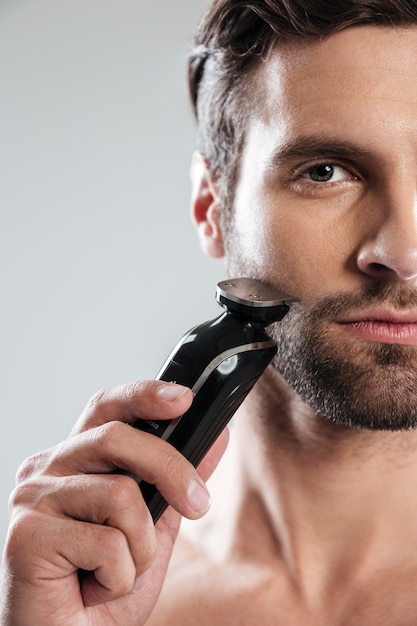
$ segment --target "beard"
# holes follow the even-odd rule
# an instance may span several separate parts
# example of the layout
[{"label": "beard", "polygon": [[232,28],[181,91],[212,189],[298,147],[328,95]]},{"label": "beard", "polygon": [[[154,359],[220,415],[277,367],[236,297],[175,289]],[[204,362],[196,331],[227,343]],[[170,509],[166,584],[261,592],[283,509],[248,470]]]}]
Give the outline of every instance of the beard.
[{"label": "beard", "polygon": [[275,368],[302,399],[323,417],[343,426],[379,430],[408,430],[417,427],[417,346],[381,343],[359,340],[338,331],[332,322],[354,311],[385,307],[398,311],[417,308],[417,294],[399,285],[390,285],[378,283],[358,293],[323,299],[307,311],[303,303],[292,304],[290,311],[282,321],[269,327],[268,332],[277,341],[278,351],[273,363]]}]

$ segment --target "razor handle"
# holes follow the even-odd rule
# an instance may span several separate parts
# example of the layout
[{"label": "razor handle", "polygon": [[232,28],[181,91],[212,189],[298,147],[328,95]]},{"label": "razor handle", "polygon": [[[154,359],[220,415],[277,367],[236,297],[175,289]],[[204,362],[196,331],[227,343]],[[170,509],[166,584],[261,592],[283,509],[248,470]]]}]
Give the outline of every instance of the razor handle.
[{"label": "razor handle", "polygon": [[[136,420],[132,426],[160,437],[168,442],[183,454],[193,465],[197,466],[231,418],[261,375],[272,360],[277,351],[276,344],[261,326],[226,312],[219,317],[203,324],[191,330],[182,338],[157,375],[157,379],[176,383],[190,387],[195,395],[192,406],[181,417],[171,420]],[[154,485],[134,477],[138,483],[155,523],[167,507],[167,503]],[[282,318],[288,310],[288,306],[282,304]]]}]

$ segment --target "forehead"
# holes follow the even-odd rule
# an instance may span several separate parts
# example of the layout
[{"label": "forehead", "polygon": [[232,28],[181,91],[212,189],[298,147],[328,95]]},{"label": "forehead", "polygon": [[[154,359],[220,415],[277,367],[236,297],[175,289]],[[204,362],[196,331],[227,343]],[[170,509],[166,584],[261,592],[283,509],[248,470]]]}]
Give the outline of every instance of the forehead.
[{"label": "forehead", "polygon": [[416,132],[417,104],[417,25],[406,27],[361,26],[345,29],[321,41],[306,43],[291,43],[278,46],[258,69],[256,79],[261,97],[252,119],[252,126],[263,125],[278,139],[293,133],[329,132],[336,134],[348,132],[364,140],[372,127],[382,128],[389,124]]}]

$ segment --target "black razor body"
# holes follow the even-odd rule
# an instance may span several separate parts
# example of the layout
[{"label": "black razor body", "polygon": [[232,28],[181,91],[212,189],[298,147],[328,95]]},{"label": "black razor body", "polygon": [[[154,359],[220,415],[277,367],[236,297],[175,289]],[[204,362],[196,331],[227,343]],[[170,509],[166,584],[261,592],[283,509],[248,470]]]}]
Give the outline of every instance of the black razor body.
[{"label": "black razor body", "polygon": [[[171,420],[137,420],[132,426],[162,438],[179,450],[193,465],[197,466],[238,408],[277,352],[276,344],[264,329],[265,325],[282,319],[289,309],[288,303],[295,299],[273,290],[274,300],[266,299],[260,292],[267,289],[269,297],[273,289],[250,279],[238,279],[218,284],[217,300],[227,311],[215,319],[197,326],[184,335],[172,352],[158,374],[157,379],[189,386],[195,394],[192,407],[179,418]],[[154,485],[134,477],[137,481],[155,523],[168,505]],[[245,297],[241,297],[244,284]]]}]

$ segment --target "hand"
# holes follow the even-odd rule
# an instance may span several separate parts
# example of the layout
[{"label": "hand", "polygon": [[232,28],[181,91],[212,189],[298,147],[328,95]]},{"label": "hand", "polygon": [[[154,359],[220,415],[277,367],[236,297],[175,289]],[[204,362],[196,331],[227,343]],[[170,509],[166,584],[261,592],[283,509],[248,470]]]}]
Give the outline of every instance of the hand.
[{"label": "hand", "polygon": [[[127,423],[139,419],[171,419],[184,413],[192,403],[192,392],[187,388],[158,381],[149,381],[101,391],[91,399],[69,438],[56,447],[33,456],[23,463],[18,473],[17,486],[11,497],[11,521],[4,555],[1,624],[5,626],[139,626],[145,623],[157,600],[178,531],[181,515],[194,519],[204,516],[209,507],[209,498],[204,482],[215,468],[226,446],[227,434],[221,435],[197,470],[177,451],[157,437],[134,428]],[[156,485],[170,505],[155,526],[136,482],[129,476],[110,472],[120,468]]]}]

